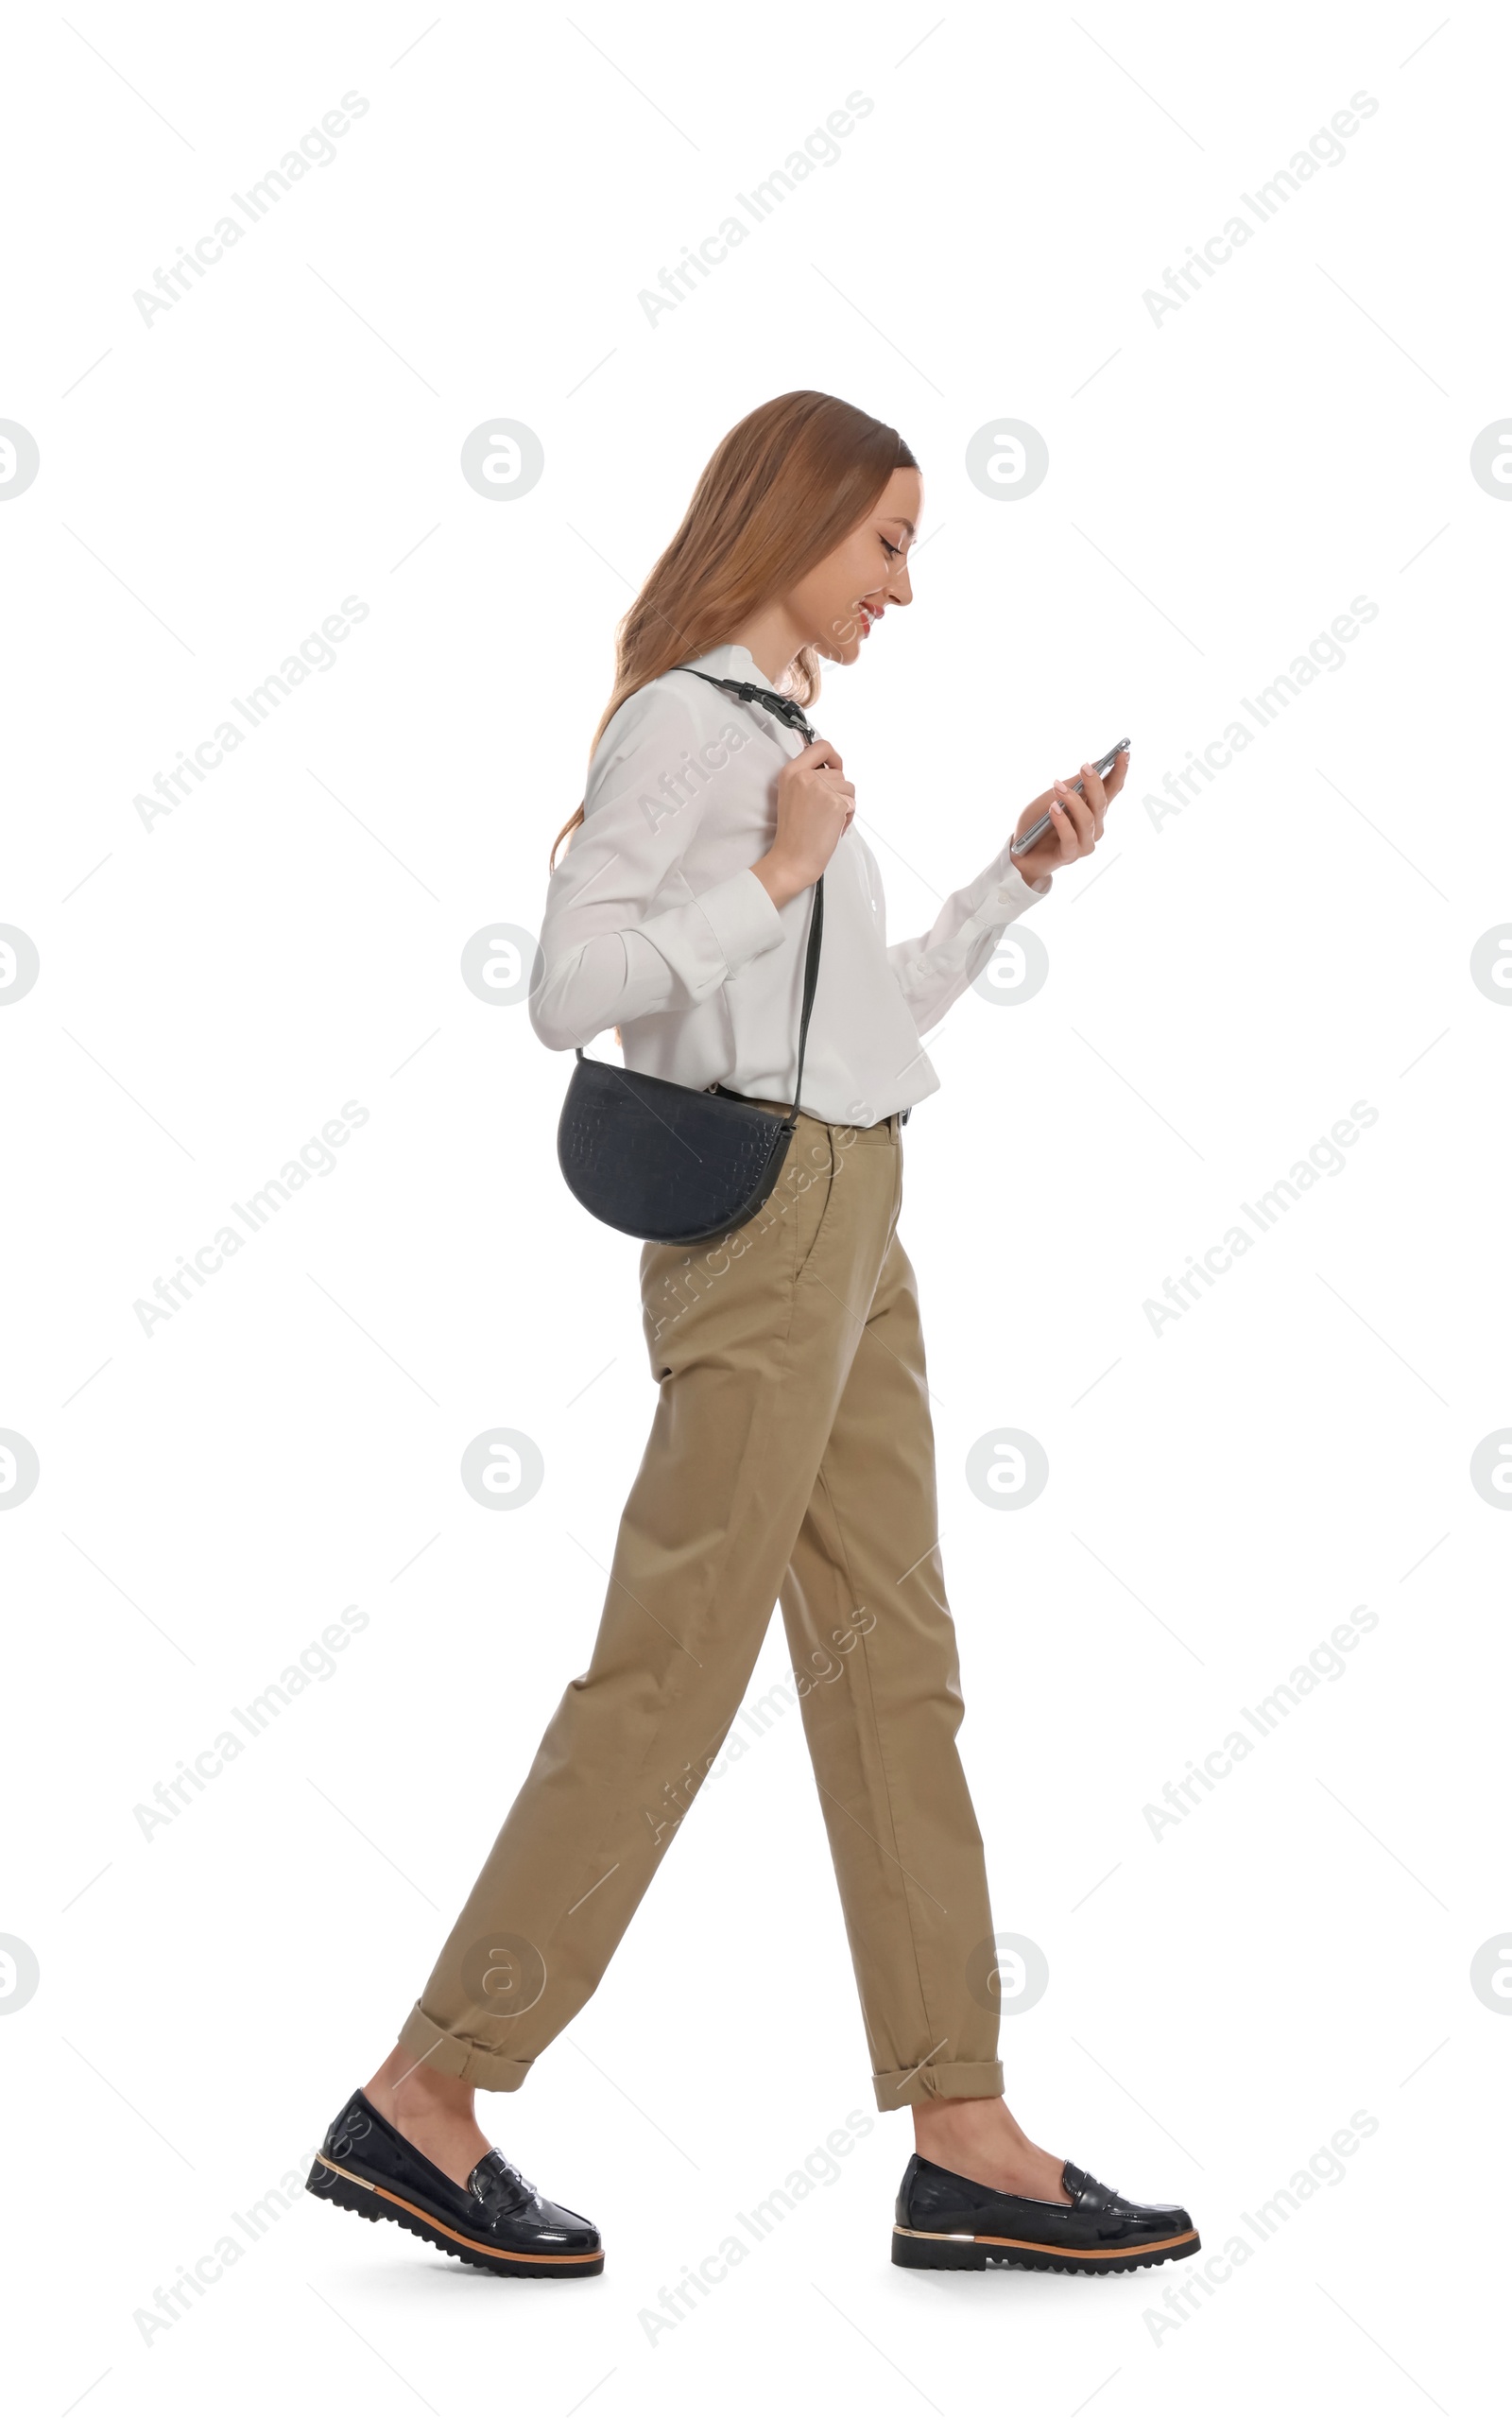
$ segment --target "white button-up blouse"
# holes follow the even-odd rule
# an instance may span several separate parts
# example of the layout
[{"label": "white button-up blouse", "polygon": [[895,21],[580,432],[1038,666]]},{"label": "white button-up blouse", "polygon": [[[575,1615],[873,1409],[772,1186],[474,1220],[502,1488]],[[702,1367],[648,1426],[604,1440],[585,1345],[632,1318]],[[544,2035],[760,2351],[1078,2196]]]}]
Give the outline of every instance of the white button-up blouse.
[{"label": "white button-up blouse", "polygon": [[[627,1067],[700,1089],[717,1081],[746,1096],[791,1101],[811,887],[778,910],[752,867],[775,839],[777,774],[804,746],[800,733],[691,674],[672,671],[643,687],[617,709],[592,757],[583,817],[552,872],[529,1003],[533,1028],[547,1047],[573,1050],[617,1024]],[[805,1063],[801,1109],[827,1122],[870,1124],[938,1090],[940,1081],[920,1041],[987,964],[1004,927],[1050,891],[1051,879],[1031,886],[1003,849],[975,879],[947,898],[926,934],[889,945],[880,874],[856,817],[827,864],[820,966]],[[742,646],[721,645],[688,666],[773,689]]]}]

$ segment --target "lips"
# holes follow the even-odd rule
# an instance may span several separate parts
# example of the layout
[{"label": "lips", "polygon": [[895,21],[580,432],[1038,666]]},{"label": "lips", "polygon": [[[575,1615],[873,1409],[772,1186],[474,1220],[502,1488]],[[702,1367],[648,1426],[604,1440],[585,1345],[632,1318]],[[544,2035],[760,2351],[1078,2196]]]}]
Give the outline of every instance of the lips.
[{"label": "lips", "polygon": [[865,639],[876,623],[879,622],[886,611],[882,608],[871,611],[864,602],[858,605],[858,614],[860,623],[861,639]]}]

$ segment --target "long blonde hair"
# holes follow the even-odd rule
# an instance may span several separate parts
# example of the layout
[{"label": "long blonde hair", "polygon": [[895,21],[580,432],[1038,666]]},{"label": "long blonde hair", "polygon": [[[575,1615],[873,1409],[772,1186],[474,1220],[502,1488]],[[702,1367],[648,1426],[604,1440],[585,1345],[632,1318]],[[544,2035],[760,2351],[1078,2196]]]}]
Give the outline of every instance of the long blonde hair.
[{"label": "long blonde hair", "polygon": [[[861,520],[895,471],[917,465],[897,431],[842,400],[814,391],[796,391],[769,401],[742,420],[721,442],[700,478],[680,529],[656,563],[617,631],[617,683],[595,733],[590,757],[615,713],[630,696],[678,664],[703,656],[821,562]],[[794,700],[805,705],[817,699],[819,654],[807,646],[797,655],[788,681]],[[553,842],[550,859],[585,816],[581,803]]]}]

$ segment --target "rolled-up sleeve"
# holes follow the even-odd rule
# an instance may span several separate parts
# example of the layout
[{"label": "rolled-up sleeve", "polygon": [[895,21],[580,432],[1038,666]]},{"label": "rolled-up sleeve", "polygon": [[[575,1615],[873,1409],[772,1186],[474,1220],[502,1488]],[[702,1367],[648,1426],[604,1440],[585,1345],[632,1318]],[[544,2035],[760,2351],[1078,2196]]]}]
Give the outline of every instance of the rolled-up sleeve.
[{"label": "rolled-up sleeve", "polygon": [[923,935],[888,945],[888,960],[919,1034],[935,1026],[988,964],[1003,930],[1048,895],[1053,883],[1049,874],[1037,887],[1024,879],[1005,847],[973,881],[946,899],[930,930]]},{"label": "rolled-up sleeve", "polygon": [[721,774],[705,772],[696,791],[674,779],[701,741],[691,718],[672,690],[651,687],[622,705],[596,752],[584,798],[584,817],[551,877],[529,1007],[534,1031],[547,1046],[560,1050],[584,1046],[601,1031],[643,1016],[695,1007],[785,934],[778,911],[756,872],[746,866],[695,894],[681,870],[707,804],[717,795]]}]

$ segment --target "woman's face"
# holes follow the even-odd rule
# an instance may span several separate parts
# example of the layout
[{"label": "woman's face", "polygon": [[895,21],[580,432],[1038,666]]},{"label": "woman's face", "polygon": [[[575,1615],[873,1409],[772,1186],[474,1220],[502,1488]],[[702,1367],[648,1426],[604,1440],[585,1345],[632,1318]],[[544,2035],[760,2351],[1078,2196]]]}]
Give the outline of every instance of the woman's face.
[{"label": "woman's face", "polygon": [[847,666],[855,662],[866,638],[889,606],[908,605],[912,599],[907,562],[922,513],[922,478],[916,469],[898,469],[893,475],[864,519],[792,589],[784,605],[801,629],[805,639],[826,659]]}]

